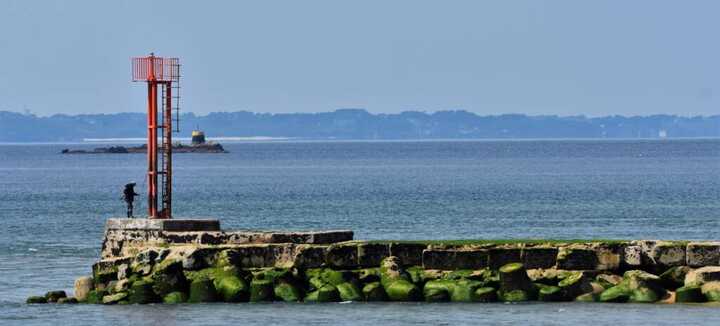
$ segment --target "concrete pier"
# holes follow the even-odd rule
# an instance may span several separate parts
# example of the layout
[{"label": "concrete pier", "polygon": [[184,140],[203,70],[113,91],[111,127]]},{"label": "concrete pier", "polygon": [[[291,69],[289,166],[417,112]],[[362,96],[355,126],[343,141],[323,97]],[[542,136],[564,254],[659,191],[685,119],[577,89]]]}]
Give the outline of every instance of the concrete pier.
[{"label": "concrete pier", "polygon": [[92,276],[83,276],[76,281],[75,298],[65,300],[63,291],[51,291],[44,297],[28,297],[28,303],[80,301],[90,303],[118,304],[141,303],[297,301],[313,302],[362,301],[423,301],[484,302],[553,301],[674,303],[720,301],[720,242],[702,242],[647,240],[570,241],[454,240],[406,241],[365,241],[353,239],[353,232],[348,230],[290,231],[221,230],[219,221],[211,219],[148,220],[142,219],[109,219],[106,226],[101,259],[92,266]]}]

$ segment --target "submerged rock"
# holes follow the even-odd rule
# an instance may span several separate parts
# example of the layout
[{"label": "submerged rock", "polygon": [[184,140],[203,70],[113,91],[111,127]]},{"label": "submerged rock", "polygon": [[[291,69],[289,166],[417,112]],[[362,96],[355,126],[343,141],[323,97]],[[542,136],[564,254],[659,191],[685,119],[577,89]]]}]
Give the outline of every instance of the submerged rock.
[{"label": "submerged rock", "polygon": [[76,304],[80,302],[75,298],[73,297],[66,297],[64,298],[59,298],[57,301],[58,304]]},{"label": "submerged rock", "polygon": [[59,290],[61,291],[51,291],[46,293],[45,295],[45,299],[50,303],[57,302],[58,299],[67,297],[66,293],[67,292]]},{"label": "submerged rock", "polygon": [[45,296],[30,296],[32,297],[28,297],[26,301],[27,304],[44,304],[48,303],[47,298],[46,300]]}]

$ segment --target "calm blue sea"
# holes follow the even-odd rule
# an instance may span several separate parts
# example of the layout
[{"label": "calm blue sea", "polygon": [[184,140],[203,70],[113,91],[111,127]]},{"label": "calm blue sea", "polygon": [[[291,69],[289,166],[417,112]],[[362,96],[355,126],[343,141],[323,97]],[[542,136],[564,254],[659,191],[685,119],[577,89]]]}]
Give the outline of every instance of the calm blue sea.
[{"label": "calm blue sea", "polygon": [[[354,229],[358,239],[558,238],[605,238],[720,239],[720,140],[638,140],[616,141],[578,140],[554,141],[513,141],[253,142],[226,144],[229,154],[180,154],[175,156],[175,212],[178,217],[219,217],[226,229]],[[197,324],[403,324],[581,324],[720,324],[720,307],[678,305],[522,304],[515,305],[411,304],[329,304],[325,305],[281,304],[224,304],[181,306],[96,306],[24,305],[25,297],[52,289],[71,289],[75,277],[88,274],[91,263],[98,257],[104,219],[125,214],[121,197],[122,184],[135,180],[144,193],[145,155],[59,155],[61,148],[91,148],[95,145],[52,145],[0,145],[0,324],[36,325],[63,322],[71,324],[166,325]],[[146,208],[141,197],[139,213]]]}]

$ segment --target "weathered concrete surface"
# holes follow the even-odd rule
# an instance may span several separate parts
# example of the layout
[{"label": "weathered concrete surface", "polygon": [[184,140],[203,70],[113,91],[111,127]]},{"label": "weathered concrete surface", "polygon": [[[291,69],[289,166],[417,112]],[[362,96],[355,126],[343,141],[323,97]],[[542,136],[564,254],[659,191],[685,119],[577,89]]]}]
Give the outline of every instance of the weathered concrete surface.
[{"label": "weathered concrete surface", "polygon": [[109,219],[106,224],[105,234],[102,246],[101,258],[105,259],[132,256],[146,248],[180,245],[231,245],[254,244],[290,243],[299,244],[329,244],[353,240],[353,232],[348,230],[313,231],[304,232],[288,231],[221,231],[219,221],[213,220],[188,219],[184,220],[134,219]]},{"label": "weathered concrete surface", "polygon": [[106,221],[106,230],[151,230],[177,232],[198,231],[220,231],[220,222],[216,219],[157,219],[137,218],[133,219],[125,218],[111,218]]},{"label": "weathered concrete surface", "polygon": [[686,265],[692,267],[720,265],[720,242],[692,242],[687,244],[686,257]]}]

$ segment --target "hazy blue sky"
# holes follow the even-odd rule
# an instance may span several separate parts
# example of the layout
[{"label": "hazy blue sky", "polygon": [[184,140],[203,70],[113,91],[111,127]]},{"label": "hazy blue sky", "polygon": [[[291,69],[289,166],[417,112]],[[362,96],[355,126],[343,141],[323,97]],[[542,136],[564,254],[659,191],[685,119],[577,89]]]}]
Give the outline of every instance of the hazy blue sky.
[{"label": "hazy blue sky", "polygon": [[181,57],[183,65],[183,110],[199,113],[242,110],[261,112],[316,112],[352,107],[387,113],[408,110],[464,109],[481,114],[519,113],[572,115],[641,114],[667,113],[688,115],[720,113],[720,18],[720,1],[535,1],[268,1],[53,1],[3,0],[0,9],[0,110],[29,111],[42,115],[57,113],[94,113],[144,110],[144,86],[130,83],[130,58],[154,51],[160,55]]}]

